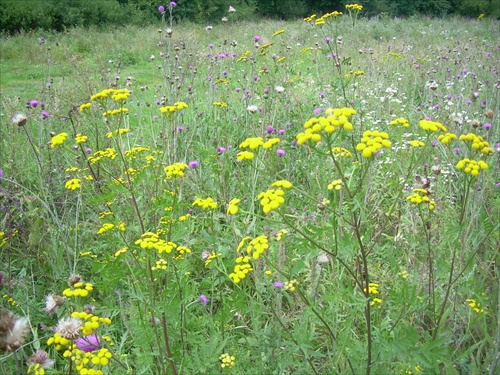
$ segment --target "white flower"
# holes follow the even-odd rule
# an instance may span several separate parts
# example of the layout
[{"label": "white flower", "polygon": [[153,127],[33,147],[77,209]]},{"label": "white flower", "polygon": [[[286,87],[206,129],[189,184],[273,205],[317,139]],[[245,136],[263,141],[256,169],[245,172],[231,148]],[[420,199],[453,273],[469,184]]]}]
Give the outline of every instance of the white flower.
[{"label": "white flower", "polygon": [[25,338],[29,331],[29,322],[27,318],[19,318],[15,316],[12,312],[4,310],[0,312],[0,350],[7,351],[14,351],[18,349],[23,343]]},{"label": "white flower", "polygon": [[258,107],[255,105],[250,105],[247,107],[247,111],[252,112],[250,113],[254,113],[258,111]]},{"label": "white flower", "polygon": [[231,13],[235,13],[236,11],[236,9],[232,6],[230,6],[228,12]]},{"label": "white flower", "polygon": [[59,321],[56,327],[55,332],[60,334],[61,336],[70,340],[73,340],[77,338],[81,335],[80,330],[82,326],[82,321],[78,318],[64,318]]},{"label": "white flower", "polygon": [[27,120],[27,119],[26,115],[20,113],[16,113],[11,119],[11,120],[15,125],[19,126],[23,126],[26,124]]},{"label": "white flower", "polygon": [[151,62],[152,61],[155,59],[155,55],[151,55],[150,58]]},{"label": "white flower", "polygon": [[62,297],[60,296],[50,294],[46,296],[46,304],[45,309],[49,314],[53,314],[58,311],[59,308],[63,305],[64,301]]},{"label": "white flower", "polygon": [[281,86],[275,86],[275,89],[277,93],[283,93],[285,90],[285,88]]},{"label": "white flower", "polygon": [[227,22],[228,20],[228,18],[226,17],[222,17],[221,21],[223,22]]},{"label": "white flower", "polygon": [[205,27],[207,28],[205,28],[207,32],[211,31],[213,28],[213,26],[209,25],[207,26]]}]

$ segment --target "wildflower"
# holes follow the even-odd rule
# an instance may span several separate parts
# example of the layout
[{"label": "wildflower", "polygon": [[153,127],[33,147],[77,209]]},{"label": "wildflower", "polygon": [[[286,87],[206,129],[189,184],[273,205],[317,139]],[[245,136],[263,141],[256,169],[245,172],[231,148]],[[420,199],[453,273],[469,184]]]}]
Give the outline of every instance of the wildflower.
[{"label": "wildflower", "polygon": [[29,332],[29,323],[27,318],[18,318],[11,312],[3,309],[0,313],[0,350],[7,352],[14,351],[18,349],[23,343],[25,339]]},{"label": "wildflower", "polygon": [[33,107],[37,107],[39,104],[38,100],[34,99],[36,100],[31,100],[29,103],[30,106]]},{"label": "wildflower", "polygon": [[158,8],[158,11],[162,13],[166,12],[165,11],[164,5],[163,7],[161,4]]},{"label": "wildflower", "polygon": [[170,179],[174,177],[183,177],[184,175],[184,170],[188,168],[188,165],[181,163],[175,163],[166,167],[165,167],[164,171],[165,171],[167,175],[167,179]]},{"label": "wildflower", "polygon": [[277,281],[273,283],[273,286],[278,289],[282,289],[284,287],[284,283],[280,281]]},{"label": "wildflower", "polygon": [[284,289],[291,292],[295,292],[296,290],[296,286],[298,283],[298,281],[294,279],[293,279],[289,281],[284,283]]},{"label": "wildflower", "polygon": [[370,303],[371,306],[376,306],[374,305],[380,304],[382,303],[382,299],[375,297],[375,299],[374,297]]},{"label": "wildflower", "polygon": [[229,274],[229,278],[235,283],[237,284],[246,277],[246,275],[252,271],[253,271],[251,264],[249,264],[250,260],[250,256],[245,256],[243,257],[238,257],[236,260],[236,264],[232,273]]},{"label": "wildflower", "polygon": [[229,6],[229,8],[228,12],[231,13],[231,14],[236,12],[236,10],[233,6]]},{"label": "wildflower", "polygon": [[50,294],[46,296],[46,300],[45,311],[46,311],[50,314],[55,314],[64,303],[64,299],[61,296]]},{"label": "wildflower", "polygon": [[460,170],[464,170],[462,171],[467,174],[471,174],[473,177],[477,177],[482,169],[483,170],[484,170],[489,168],[487,163],[482,160],[477,161],[472,159],[471,159],[466,158],[461,160],[456,164],[456,168]]},{"label": "wildflower", "polygon": [[278,209],[285,201],[283,197],[285,192],[281,189],[269,189],[268,191],[262,192],[258,195],[258,198],[262,207],[264,213],[269,213],[270,211]]},{"label": "wildflower", "polygon": [[361,141],[356,147],[357,150],[362,152],[362,153],[365,158],[369,158],[377,153],[376,152],[384,147],[389,148],[391,147],[391,143],[389,140],[389,135],[385,132],[380,132],[376,130],[372,131],[367,129],[363,134]]},{"label": "wildflower", "polygon": [[173,8],[177,6],[177,4],[173,1],[171,1],[169,5],[172,9]]},{"label": "wildflower", "polygon": [[91,335],[81,337],[76,340],[76,347],[84,352],[92,352],[100,349],[100,341],[96,334],[92,333]]},{"label": "wildflower", "polygon": [[286,153],[285,150],[281,149],[278,149],[276,152],[277,155],[281,157],[284,156],[285,156]]},{"label": "wildflower", "polygon": [[493,148],[489,146],[491,145],[485,140],[484,140],[482,136],[478,136],[473,133],[471,133],[464,135],[460,135],[459,140],[466,142],[471,142],[471,149],[481,151],[482,154],[486,155],[490,154],[494,152]]},{"label": "wildflower", "polygon": [[238,211],[239,209],[238,205],[241,201],[240,199],[234,198],[235,199],[231,199],[231,200],[228,207],[227,214],[231,215],[235,215]]},{"label": "wildflower", "polygon": [[50,147],[53,148],[59,145],[65,144],[64,143],[68,135],[67,133],[63,132],[52,137],[51,144],[50,142]]},{"label": "wildflower", "polygon": [[441,123],[432,121],[426,119],[419,121],[419,126],[424,130],[428,132],[436,132],[440,130],[444,132],[447,132],[447,130]]},{"label": "wildflower", "polygon": [[66,189],[71,190],[75,190],[80,189],[81,185],[80,186],[81,180],[79,179],[73,178],[75,179],[70,179],[70,180],[66,182],[65,187]]},{"label": "wildflower", "polygon": [[45,111],[42,111],[41,114],[42,118],[45,119],[49,118],[50,116],[50,114]]},{"label": "wildflower", "polygon": [[209,208],[213,209],[217,208],[217,202],[216,202],[210,197],[205,199],[198,198],[193,202],[192,206],[198,206],[203,208],[204,209],[209,209]]},{"label": "wildflower", "polygon": [[[31,368],[33,364],[35,369],[38,364],[38,368],[47,369],[52,368],[54,364],[54,360],[50,359],[47,352],[46,351],[41,349],[37,349],[35,353],[30,356],[29,359],[30,366]],[[44,374],[39,371],[38,374],[40,375]],[[37,374],[36,370],[34,374]]]},{"label": "wildflower", "polygon": [[296,139],[298,144],[303,144],[310,140],[317,143],[321,140],[321,132],[328,134],[335,132],[340,128],[342,128],[347,131],[353,130],[353,126],[349,119],[351,116],[356,114],[356,110],[345,107],[343,108],[328,108],[325,112],[326,117],[320,117],[318,118],[314,117],[308,120],[304,125],[305,131],[297,135]]},{"label": "wildflower", "polygon": [[206,305],[208,303],[208,299],[206,295],[202,294],[201,294],[198,299],[199,301],[202,305]]},{"label": "wildflower", "polygon": [[194,161],[190,161],[188,164],[189,168],[193,169],[197,167],[198,167],[199,163],[197,160],[192,160]]},{"label": "wildflower", "polygon": [[284,229],[280,230],[280,231],[276,233],[276,239],[279,243],[281,241],[283,236],[289,233],[288,232],[286,229]]},{"label": "wildflower", "polygon": [[255,35],[253,38],[255,42],[259,42],[261,39],[262,38],[258,35]]},{"label": "wildflower", "polygon": [[76,143],[78,144],[85,143],[87,141],[88,137],[84,135],[80,134],[77,134],[75,138]]},{"label": "wildflower", "polygon": [[481,309],[480,303],[476,302],[476,300],[472,299],[468,299],[467,298],[466,303],[467,301],[471,309],[477,313],[484,313],[484,309],[482,307]]},{"label": "wildflower", "polygon": [[342,180],[340,179],[336,179],[338,180],[333,180],[328,186],[328,190],[337,190],[337,191],[341,189],[342,187]]},{"label": "wildflower", "polygon": [[409,142],[412,147],[421,147],[425,146],[425,143],[419,140],[412,140]]},{"label": "wildflower", "polygon": [[70,318],[64,318],[59,321],[55,329],[55,332],[64,338],[70,340],[74,340],[79,337],[80,333],[80,329],[82,328],[83,324],[81,319],[72,317]]},{"label": "wildflower", "polygon": [[28,119],[27,119],[26,115],[20,113],[16,113],[11,119],[12,123],[20,127],[26,125]]},{"label": "wildflower", "polygon": [[389,124],[393,126],[398,125],[398,124],[403,126],[404,127],[409,127],[410,125],[407,119],[401,118],[397,118],[393,120],[389,123]]},{"label": "wildflower", "polygon": [[483,125],[484,129],[489,130],[492,126],[492,124],[490,123],[486,123]]},{"label": "wildflower", "polygon": [[221,362],[221,366],[224,370],[224,368],[231,368],[235,366],[235,357],[230,355],[229,353],[223,353],[219,358],[219,359],[222,363]]},{"label": "wildflower", "polygon": [[455,134],[451,133],[447,133],[443,135],[440,135],[438,138],[438,139],[443,145],[447,145],[449,143],[453,140],[457,138],[457,137]]}]

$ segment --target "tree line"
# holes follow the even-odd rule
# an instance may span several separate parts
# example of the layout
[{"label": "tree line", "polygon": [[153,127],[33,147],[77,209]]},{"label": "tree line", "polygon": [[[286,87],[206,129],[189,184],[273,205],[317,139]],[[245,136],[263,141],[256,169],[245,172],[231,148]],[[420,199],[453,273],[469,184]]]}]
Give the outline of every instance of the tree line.
[{"label": "tree line", "polygon": [[[334,10],[345,11],[345,4],[357,3],[364,6],[361,16],[372,17],[381,14],[392,17],[406,17],[418,14],[436,17],[456,15],[472,18],[485,17],[500,19],[500,0],[360,0],[356,1],[342,0],[177,0],[174,7],[170,7],[170,1],[160,0],[0,0],[0,30],[4,33],[14,33],[39,29],[61,31],[71,27],[79,26],[88,27],[92,26],[103,27],[111,26],[156,24],[161,16],[158,6],[164,6],[168,15],[171,9],[175,22],[186,21],[213,24],[226,21],[250,20],[260,17],[283,19],[291,19],[304,17],[314,13],[320,15]],[[229,6],[234,8],[235,12],[229,12]]]}]

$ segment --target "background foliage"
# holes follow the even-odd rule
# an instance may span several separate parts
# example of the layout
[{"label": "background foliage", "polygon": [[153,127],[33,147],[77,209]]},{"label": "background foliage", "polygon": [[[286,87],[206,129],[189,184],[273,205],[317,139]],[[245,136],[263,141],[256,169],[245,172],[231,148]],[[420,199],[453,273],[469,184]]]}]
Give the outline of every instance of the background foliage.
[{"label": "background foliage", "polygon": [[[1,0],[0,5],[0,30],[10,33],[38,29],[62,31],[70,27],[79,26],[118,26],[127,24],[138,25],[148,25],[159,21],[160,15],[156,10],[159,5],[168,5],[168,1],[150,0],[95,0],[90,2],[83,0]],[[229,6],[235,7],[238,11],[230,16],[230,21],[255,18],[263,16],[276,19],[291,19],[301,17],[309,13],[324,13],[336,10],[342,11],[348,1],[342,0],[185,0],[179,0],[175,15],[176,21],[185,21],[219,23],[223,17],[228,15]],[[474,18],[482,14],[500,19],[500,0],[367,0],[358,2],[364,7],[363,16],[373,17],[382,13],[389,16],[404,17],[420,14],[439,17],[447,15],[457,15]]]}]

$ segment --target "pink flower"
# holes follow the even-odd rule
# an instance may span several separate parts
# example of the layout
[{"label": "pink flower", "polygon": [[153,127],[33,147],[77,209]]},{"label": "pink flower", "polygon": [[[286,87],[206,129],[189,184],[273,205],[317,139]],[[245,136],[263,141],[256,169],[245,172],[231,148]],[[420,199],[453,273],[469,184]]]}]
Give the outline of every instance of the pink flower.
[{"label": "pink flower", "polygon": [[94,334],[90,334],[92,335],[80,337],[76,341],[76,346],[81,350],[85,352],[91,352],[99,349],[100,347],[100,341],[98,337]]},{"label": "pink flower", "polygon": [[165,10],[164,6],[160,5],[158,8],[158,11],[162,12],[161,13],[165,12]]}]

